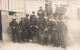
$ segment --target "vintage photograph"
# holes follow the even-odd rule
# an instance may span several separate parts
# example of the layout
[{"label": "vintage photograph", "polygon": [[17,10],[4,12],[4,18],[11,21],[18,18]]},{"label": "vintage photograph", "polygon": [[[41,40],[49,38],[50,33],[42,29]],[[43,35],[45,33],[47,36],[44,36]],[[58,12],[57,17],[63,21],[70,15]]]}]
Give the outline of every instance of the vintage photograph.
[{"label": "vintage photograph", "polygon": [[0,0],[0,50],[80,50],[80,0]]}]

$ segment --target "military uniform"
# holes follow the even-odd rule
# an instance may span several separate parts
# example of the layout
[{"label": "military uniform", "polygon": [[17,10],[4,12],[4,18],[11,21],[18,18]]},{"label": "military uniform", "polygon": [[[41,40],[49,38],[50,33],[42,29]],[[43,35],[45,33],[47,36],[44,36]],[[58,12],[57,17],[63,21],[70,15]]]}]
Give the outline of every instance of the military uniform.
[{"label": "military uniform", "polygon": [[59,11],[58,20],[63,20],[63,15],[65,14],[66,10],[66,9],[62,4],[61,7],[60,6]]},{"label": "military uniform", "polygon": [[37,25],[36,29],[36,33],[37,43],[41,42],[40,41],[40,38],[39,35],[40,37],[39,32],[40,28],[39,25],[40,27],[39,23],[40,21],[38,17],[36,21],[36,27]]},{"label": "military uniform", "polygon": [[38,22],[38,18],[36,18],[34,22],[34,26],[35,30],[34,33],[35,31],[35,42],[39,43],[38,42],[38,38],[39,32]]},{"label": "military uniform", "polygon": [[38,26],[39,28],[38,27],[39,32],[38,36],[39,35],[38,39],[38,43],[42,44],[42,42],[43,34],[42,36],[43,30],[43,24],[42,26],[43,19],[39,18],[38,22]]},{"label": "military uniform", "polygon": [[37,41],[36,40],[36,23],[37,23],[36,19],[36,15],[31,15],[30,18],[30,26],[32,38],[33,42]]},{"label": "military uniform", "polygon": [[31,32],[30,27],[30,19],[27,19],[25,22],[25,27],[26,35],[25,33],[26,37],[28,43],[31,38],[31,34],[30,30]]},{"label": "military uniform", "polygon": [[42,39],[43,43],[44,44],[46,45],[50,42],[48,42],[49,30],[48,31],[49,27],[49,23],[48,19],[45,18],[42,22],[43,28],[43,35],[42,33],[43,37],[43,41]]},{"label": "military uniform", "polygon": [[57,29],[58,26],[56,22],[57,21],[51,21],[50,24],[50,28],[51,38],[51,42],[54,46],[58,46],[58,39],[59,41],[58,34],[58,27]]},{"label": "military uniform", "polygon": [[18,30],[18,23],[15,21],[13,21],[17,19],[12,19],[14,20],[10,22],[9,27],[11,28],[12,32],[13,40],[14,42],[19,41]]},{"label": "military uniform", "polygon": [[25,18],[23,22],[22,19],[19,23],[19,25],[21,33],[21,40],[24,41],[25,41]]},{"label": "military uniform", "polygon": [[66,40],[67,36],[66,33],[67,35],[67,27],[63,21],[62,21],[60,22],[59,23],[59,43],[61,47],[66,48],[67,44],[66,42],[67,38]]},{"label": "military uniform", "polygon": [[57,6],[54,14],[53,15],[55,20],[58,20],[59,18],[60,11],[60,7]]}]

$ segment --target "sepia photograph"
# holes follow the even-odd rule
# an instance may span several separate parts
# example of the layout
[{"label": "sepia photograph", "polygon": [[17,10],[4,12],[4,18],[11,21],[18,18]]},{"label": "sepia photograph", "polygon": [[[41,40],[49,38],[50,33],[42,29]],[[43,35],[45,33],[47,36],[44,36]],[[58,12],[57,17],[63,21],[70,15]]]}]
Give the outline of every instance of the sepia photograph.
[{"label": "sepia photograph", "polygon": [[80,50],[80,0],[0,0],[0,50]]}]

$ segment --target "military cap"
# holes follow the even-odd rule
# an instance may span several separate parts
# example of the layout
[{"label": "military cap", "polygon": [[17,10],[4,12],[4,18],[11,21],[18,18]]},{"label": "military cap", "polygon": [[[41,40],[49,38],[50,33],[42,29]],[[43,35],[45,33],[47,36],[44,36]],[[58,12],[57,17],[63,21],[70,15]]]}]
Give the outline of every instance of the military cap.
[{"label": "military cap", "polygon": [[26,16],[29,16],[29,14],[26,14]]},{"label": "military cap", "polygon": [[33,10],[32,13],[35,13]]}]

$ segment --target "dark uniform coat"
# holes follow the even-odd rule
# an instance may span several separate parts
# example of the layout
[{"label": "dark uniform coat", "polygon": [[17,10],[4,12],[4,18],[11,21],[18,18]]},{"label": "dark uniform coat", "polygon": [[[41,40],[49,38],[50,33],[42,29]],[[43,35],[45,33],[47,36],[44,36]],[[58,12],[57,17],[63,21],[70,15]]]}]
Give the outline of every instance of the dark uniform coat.
[{"label": "dark uniform coat", "polygon": [[25,40],[25,21],[20,21],[19,23],[21,34],[21,39],[22,41]]},{"label": "dark uniform coat", "polygon": [[67,38],[66,40],[67,36],[67,27],[64,22],[60,22],[59,27],[59,40],[61,47],[65,48],[67,46],[67,42],[66,44],[67,40],[66,42]]},{"label": "dark uniform coat", "polygon": [[36,33],[37,27],[36,29],[37,25],[37,20],[36,15],[31,15],[30,18],[30,28],[33,41],[36,41]]},{"label": "dark uniform coat", "polygon": [[59,41],[58,36],[58,26],[56,22],[57,21],[51,21],[50,24],[50,28],[51,38],[51,42],[54,46],[58,46],[58,39]]},{"label": "dark uniform coat", "polygon": [[26,37],[28,43],[29,41],[30,38],[31,40],[31,34],[30,30],[31,32],[30,27],[30,19],[28,19],[25,21],[25,25]]},{"label": "dark uniform coat", "polygon": [[43,35],[42,33],[43,37],[42,41],[43,39],[43,44],[48,44],[49,43],[48,39],[49,33],[49,29],[48,31],[49,27],[49,23],[48,19],[44,19],[42,22],[43,28]]},{"label": "dark uniform coat", "polygon": [[11,27],[13,39],[13,40],[15,43],[17,39],[18,42],[18,23],[15,21],[11,21],[9,25],[9,27]]}]

